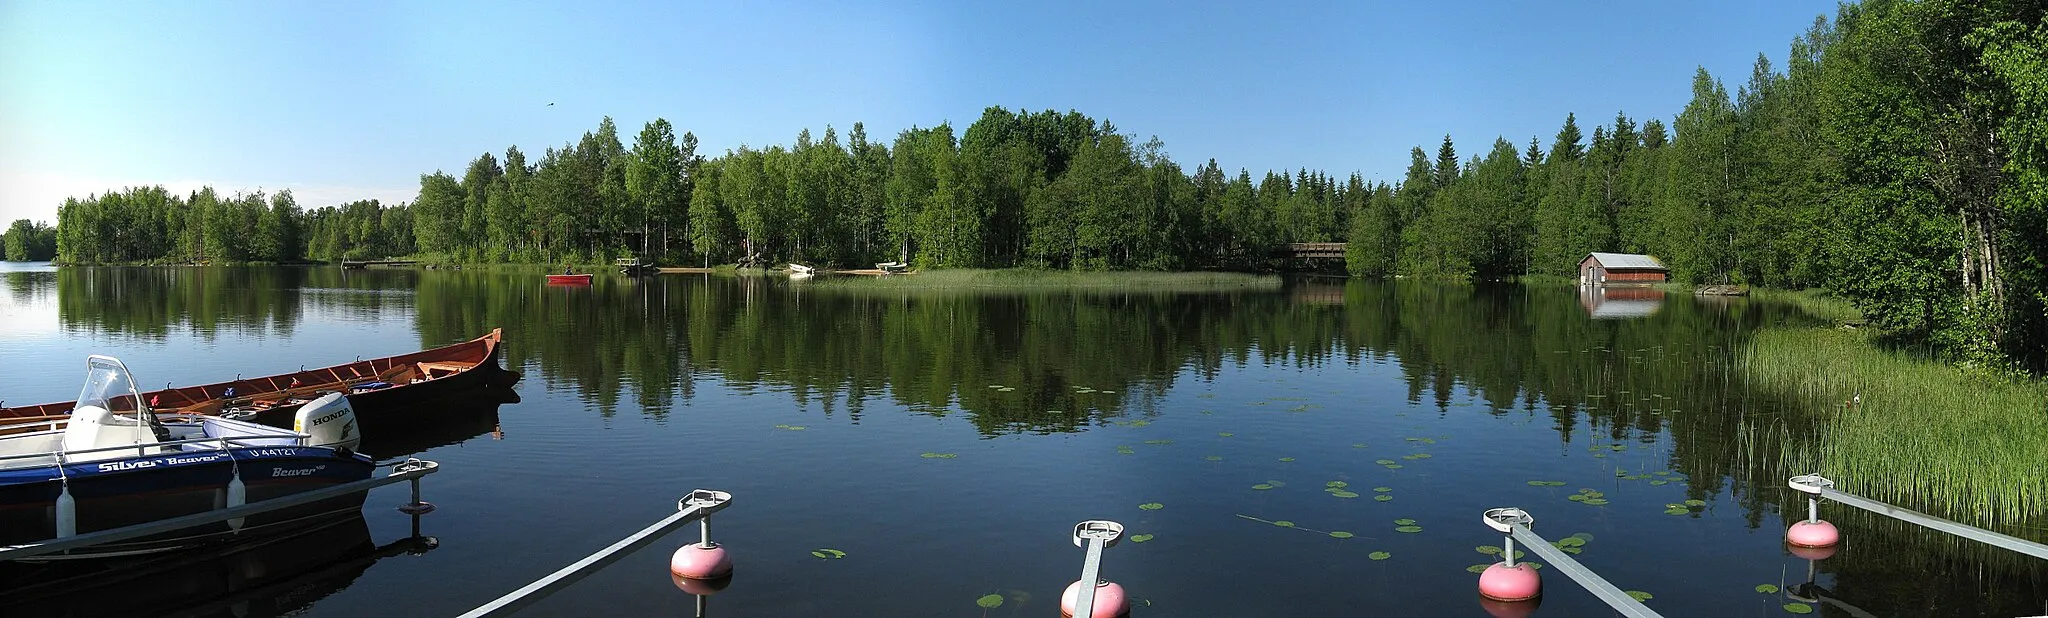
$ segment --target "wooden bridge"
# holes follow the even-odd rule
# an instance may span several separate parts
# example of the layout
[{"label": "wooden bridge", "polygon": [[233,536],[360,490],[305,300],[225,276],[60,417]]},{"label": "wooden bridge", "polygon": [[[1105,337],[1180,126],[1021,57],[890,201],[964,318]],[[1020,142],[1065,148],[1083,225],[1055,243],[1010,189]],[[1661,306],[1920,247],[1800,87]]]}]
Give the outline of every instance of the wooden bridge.
[{"label": "wooden bridge", "polygon": [[1275,252],[1280,256],[1293,259],[1345,259],[1346,243],[1330,242],[1318,242],[1316,243],[1291,243]]}]

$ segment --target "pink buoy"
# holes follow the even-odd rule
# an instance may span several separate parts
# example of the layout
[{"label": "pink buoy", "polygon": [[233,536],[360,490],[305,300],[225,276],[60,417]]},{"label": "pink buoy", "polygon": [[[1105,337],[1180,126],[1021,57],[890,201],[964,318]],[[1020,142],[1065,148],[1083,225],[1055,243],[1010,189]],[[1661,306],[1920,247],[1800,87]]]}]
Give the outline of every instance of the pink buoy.
[{"label": "pink buoy", "polygon": [[1825,560],[1832,557],[1838,552],[1839,546],[1821,547],[1802,547],[1787,543],[1786,550],[1794,556],[1804,560],[1813,561]]},{"label": "pink buoy", "polygon": [[[1092,618],[1113,618],[1127,615],[1129,610],[1128,599],[1122,585],[1098,579],[1093,601]],[[1082,582],[1077,580],[1067,587],[1061,596],[1061,610],[1064,617],[1071,618],[1077,615],[1076,608]]]},{"label": "pink buoy", "polygon": [[1541,586],[1539,573],[1528,563],[1517,564],[1511,567],[1503,563],[1495,563],[1487,568],[1481,575],[1479,582],[1479,591],[1482,596],[1488,599],[1511,602],[1524,601],[1535,598],[1540,595]]},{"label": "pink buoy", "polygon": [[707,580],[719,578],[731,574],[732,565],[725,549],[716,543],[700,544],[693,543],[684,546],[675,552],[671,560],[671,573],[675,576],[688,579]]},{"label": "pink buoy", "polygon": [[1497,601],[1481,597],[1479,603],[1482,609],[1490,616],[1494,618],[1528,618],[1534,614],[1540,606],[1541,598],[1512,602]]},{"label": "pink buoy", "polygon": [[1836,527],[1832,524],[1823,520],[1814,520],[1810,521],[1799,521],[1790,526],[1786,534],[1786,542],[1797,547],[1816,548],[1831,547],[1840,543],[1840,534]]},{"label": "pink buoy", "polygon": [[679,589],[686,593],[699,596],[709,596],[725,589],[732,583],[731,575],[715,579],[692,579],[671,573],[672,583]]}]

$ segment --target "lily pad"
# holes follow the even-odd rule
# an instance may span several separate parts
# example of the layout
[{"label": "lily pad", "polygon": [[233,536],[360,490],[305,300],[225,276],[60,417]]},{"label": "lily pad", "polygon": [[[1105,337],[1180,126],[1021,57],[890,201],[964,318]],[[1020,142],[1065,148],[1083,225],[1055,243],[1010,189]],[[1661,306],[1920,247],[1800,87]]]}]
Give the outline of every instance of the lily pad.
[{"label": "lily pad", "polygon": [[1794,614],[1809,614],[1814,612],[1813,606],[1802,603],[1787,603],[1782,607],[1786,612]]},{"label": "lily pad", "polygon": [[1385,502],[1387,501],[1391,501],[1395,498],[1388,494],[1378,494],[1373,498],[1377,501]]},{"label": "lily pad", "polygon": [[1269,480],[1265,482],[1277,488],[1286,486],[1286,483],[1278,480]]},{"label": "lily pad", "polygon": [[840,550],[828,548],[821,548],[810,552],[813,556],[822,559],[842,559],[848,554]]},{"label": "lily pad", "polygon": [[1393,489],[1389,487],[1382,486],[1373,488],[1373,492],[1384,493],[1391,492]]},{"label": "lily pad", "polygon": [[1150,445],[1161,445],[1172,444],[1173,441],[1169,439],[1156,439],[1152,440],[1147,440],[1143,443]]},{"label": "lily pad", "polygon": [[1469,573],[1482,574],[1493,565],[1489,563],[1487,564],[1477,564],[1469,566],[1466,569]]},{"label": "lily pad", "polygon": [[1254,484],[1251,488],[1255,490],[1261,490],[1261,491],[1273,489],[1276,486],[1266,483],[1261,483],[1259,484]]},{"label": "lily pad", "polygon": [[1286,520],[1278,520],[1271,523],[1276,526],[1291,528],[1296,526],[1296,523]]},{"label": "lily pad", "polygon": [[1217,436],[1226,438],[1230,437],[1234,437],[1235,434],[1231,432],[1219,432]]},{"label": "lily pad", "polygon": [[1688,499],[1683,503],[1688,506],[1701,507],[1706,505],[1705,500],[1695,499]]},{"label": "lily pad", "polygon": [[1158,510],[1163,508],[1163,504],[1155,502],[1140,504],[1138,508],[1149,511],[1154,510]]},{"label": "lily pad", "polygon": [[1116,447],[1117,453],[1121,455],[1130,455],[1135,454],[1135,450],[1131,447],[1126,445],[1120,445]]},{"label": "lily pad", "polygon": [[1582,502],[1587,500],[1586,496],[1582,494],[1574,494],[1567,497],[1568,500],[1573,501],[1577,501]]},{"label": "lily pad", "polygon": [[1391,464],[1384,466],[1388,469],[1400,469],[1404,467],[1403,465],[1399,464]]},{"label": "lily pad", "polygon": [[1004,602],[1004,597],[999,594],[989,594],[977,599],[976,604],[985,609],[992,609],[1000,607]]},{"label": "lily pad", "polygon": [[1560,547],[1577,547],[1585,545],[1586,539],[1574,536],[1575,537],[1567,537],[1560,539],[1552,544]]},{"label": "lily pad", "polygon": [[1609,503],[1605,498],[1589,498],[1582,501],[1583,504],[1595,506],[1605,505]]},{"label": "lily pad", "polygon": [[921,454],[920,457],[930,459],[953,459],[958,457],[957,453],[945,453],[927,452]]},{"label": "lily pad", "polygon": [[1389,459],[1379,459],[1374,462],[1380,465],[1394,465],[1397,463],[1393,460]]},{"label": "lily pad", "polygon": [[1295,457],[1282,457],[1277,460],[1283,462],[1291,462],[1295,461]]},{"label": "lily pad", "polygon": [[1395,529],[1396,532],[1405,533],[1419,533],[1424,529],[1420,526],[1408,525],[1406,526],[1400,526]]},{"label": "lily pad", "polygon": [[1333,488],[1343,488],[1348,487],[1348,483],[1340,480],[1326,481],[1326,487]]},{"label": "lily pad", "polygon": [[1353,538],[1355,535],[1352,533],[1344,531],[1333,531],[1328,533],[1332,538],[1345,539]]},{"label": "lily pad", "polygon": [[1646,601],[1654,598],[1654,595],[1641,591],[1629,590],[1624,592],[1637,601],[1640,602]]},{"label": "lily pad", "polygon": [[1653,486],[1660,486],[1665,485],[1669,483],[1669,481],[1658,479],[1656,480],[1652,480],[1648,483]]},{"label": "lily pad", "polygon": [[1367,448],[1367,445],[1362,443],[1356,443],[1351,445],[1354,448],[1358,448],[1360,449]]},{"label": "lily pad", "polygon": [[1204,458],[1207,461],[1222,461],[1223,457],[1215,455],[1209,455]]},{"label": "lily pad", "polygon": [[807,426],[801,425],[796,425],[778,424],[774,428],[792,431],[801,431],[807,429]]},{"label": "lily pad", "polygon": [[1757,592],[1766,594],[1775,593],[1780,590],[1779,586],[1767,583],[1758,585],[1753,589]]},{"label": "lily pad", "polygon": [[1504,548],[1497,546],[1483,545],[1475,547],[1476,552],[1488,555],[1497,555],[1503,552]]},{"label": "lily pad", "polygon": [[1130,537],[1130,540],[1135,543],[1143,543],[1154,539],[1156,535],[1150,534],[1137,534]]},{"label": "lily pad", "polygon": [[1668,515],[1686,515],[1692,512],[1689,509],[1682,507],[1678,507],[1674,508],[1668,508],[1663,512]]},{"label": "lily pad", "polygon": [[1330,492],[1333,497],[1350,499],[1359,497],[1360,494],[1348,491],[1333,491],[1335,492]]},{"label": "lily pad", "polygon": [[1403,518],[1399,519],[1395,519],[1393,523],[1399,526],[1415,525],[1418,522],[1416,520],[1409,518]]},{"label": "lily pad", "polygon": [[1367,555],[1371,560],[1378,561],[1388,560],[1392,555],[1388,552],[1382,551],[1375,551]]}]

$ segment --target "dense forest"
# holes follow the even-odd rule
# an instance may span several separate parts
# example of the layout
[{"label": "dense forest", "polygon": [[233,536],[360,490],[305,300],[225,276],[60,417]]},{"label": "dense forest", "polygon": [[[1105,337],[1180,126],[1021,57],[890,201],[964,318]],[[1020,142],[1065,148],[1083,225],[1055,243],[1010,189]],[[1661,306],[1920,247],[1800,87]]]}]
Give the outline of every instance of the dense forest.
[{"label": "dense forest", "polygon": [[639,255],[667,263],[865,263],[900,258],[930,267],[1029,267],[1103,269],[1269,269],[1279,264],[1273,250],[1287,242],[1348,241],[1347,267],[1354,275],[1462,278],[1569,275],[1588,251],[1640,252],[1662,257],[1680,281],[1829,288],[1855,301],[1875,323],[1965,361],[2042,366],[2048,351],[2048,120],[2048,28],[2039,3],[2017,1],[1873,0],[1847,5],[1794,39],[1782,72],[1760,54],[1750,75],[1733,90],[1702,68],[1692,76],[1693,98],[1670,123],[1620,114],[1586,134],[1572,114],[1550,140],[1531,139],[1525,148],[1499,137],[1463,157],[1449,135],[1431,152],[1417,146],[1404,176],[1392,185],[1308,170],[1227,173],[1213,158],[1189,171],[1171,159],[1157,137],[1142,142],[1080,112],[1016,112],[993,106],[961,133],[946,123],[904,130],[886,144],[855,123],[849,133],[800,131],[793,143],[699,156],[696,137],[656,118],[624,144],[612,119],[531,161],[516,147],[475,157],[459,175],[425,174],[410,204],[365,202],[300,211],[289,194],[171,196],[149,187],[66,201],[58,215],[60,261],[270,261],[420,254],[453,260],[551,263]]}]

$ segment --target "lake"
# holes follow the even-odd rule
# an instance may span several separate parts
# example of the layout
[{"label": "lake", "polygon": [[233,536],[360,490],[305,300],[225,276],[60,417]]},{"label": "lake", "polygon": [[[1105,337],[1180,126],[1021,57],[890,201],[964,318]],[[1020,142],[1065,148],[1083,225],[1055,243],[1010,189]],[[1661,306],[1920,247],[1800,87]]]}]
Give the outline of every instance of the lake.
[{"label": "lake", "polygon": [[[505,331],[505,367],[522,373],[518,403],[446,411],[450,420],[403,436],[369,436],[363,450],[384,459],[410,455],[442,463],[422,490],[440,509],[420,521],[438,547],[411,545],[403,485],[373,490],[361,517],[276,548],[192,561],[185,578],[130,585],[111,595],[151,599],[148,613],[214,616],[452,616],[491,600],[674,512],[677,498],[700,486],[736,496],[711,527],[737,563],[732,585],[706,601],[711,616],[1057,616],[1059,592],[1079,575],[1082,553],[1068,538],[1078,520],[1119,520],[1128,538],[1104,554],[1103,575],[1129,589],[1136,616],[1514,616],[1518,608],[1481,605],[1471,567],[1492,561],[1479,548],[1503,544],[1479,519],[1488,507],[1525,507],[1546,539],[1583,538],[1576,559],[1669,616],[1777,616],[1808,598],[1824,616],[2016,616],[2048,613],[2048,570],[2043,563],[1824,503],[1847,540],[1834,557],[1809,563],[1782,545],[1787,513],[1804,514],[1779,455],[1812,435],[1815,412],[1750,392],[1735,361],[1756,329],[1810,324],[1793,309],[1755,302],[1639,292],[1582,298],[1576,288],[1268,278],[1189,290],[1115,286],[918,288],[869,279],[672,275],[636,280],[601,275],[592,287],[547,287],[537,273],[311,268],[64,268],[6,263],[0,271],[0,398],[20,405],[73,398],[87,353],[118,355],[144,386],[211,382],[386,356]],[[694,615],[696,599],[674,587],[665,569],[670,552],[696,537],[692,525],[529,608],[522,615]],[[1534,616],[1612,616],[1611,610],[1553,569],[1544,569],[1546,593]],[[2048,541],[2048,530],[2015,525],[2001,532]],[[79,599],[43,602],[88,616]]]}]

